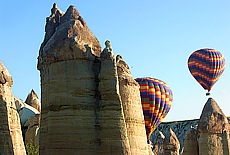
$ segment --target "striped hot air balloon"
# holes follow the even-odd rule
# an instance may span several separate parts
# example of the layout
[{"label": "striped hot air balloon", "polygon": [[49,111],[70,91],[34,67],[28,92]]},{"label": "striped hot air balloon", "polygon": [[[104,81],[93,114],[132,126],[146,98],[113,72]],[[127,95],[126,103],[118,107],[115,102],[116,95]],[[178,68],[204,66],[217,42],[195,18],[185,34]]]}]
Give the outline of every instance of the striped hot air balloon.
[{"label": "striped hot air balloon", "polygon": [[142,107],[144,116],[146,132],[148,139],[149,139],[153,131],[155,130],[165,117],[169,111],[171,107],[173,98],[172,92],[168,85],[164,82],[160,80],[153,78],[147,77],[149,78],[140,78],[134,79],[139,83],[140,87],[140,91]]},{"label": "striped hot air balloon", "polygon": [[225,60],[223,55],[218,51],[214,49],[205,48],[196,51],[191,54],[188,60],[188,68],[192,75],[205,90],[209,90],[208,91],[207,95],[211,94],[209,93],[213,86],[217,81],[219,79],[225,68]]}]

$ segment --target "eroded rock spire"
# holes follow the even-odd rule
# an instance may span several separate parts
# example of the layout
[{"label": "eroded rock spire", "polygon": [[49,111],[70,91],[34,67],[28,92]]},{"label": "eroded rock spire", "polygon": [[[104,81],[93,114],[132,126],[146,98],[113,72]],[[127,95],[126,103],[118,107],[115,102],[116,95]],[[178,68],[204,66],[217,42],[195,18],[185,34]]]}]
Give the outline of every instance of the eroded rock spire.
[{"label": "eroded rock spire", "polygon": [[214,99],[210,98],[209,98],[204,107],[201,115],[200,118],[198,125],[198,131],[201,132],[219,133],[224,133],[222,132],[226,130],[228,131],[230,130],[228,120],[227,118],[219,106],[215,101]]},{"label": "eroded rock spire", "polygon": [[13,82],[12,78],[9,72],[0,60],[0,154],[8,155],[15,154],[26,155],[26,153],[23,141],[21,129],[20,121],[18,113],[16,109],[16,105],[14,103],[14,96],[12,92],[12,88]]},{"label": "eroded rock spire", "polygon": [[117,57],[117,61],[112,49],[111,42],[107,40],[103,52],[97,39],[89,29],[84,20],[74,6],[70,6],[67,10],[65,14],[57,14],[58,9],[55,3],[51,11],[51,16],[47,18],[45,38],[41,46],[39,54],[38,68],[40,71],[41,80],[42,106],[42,112],[40,134],[40,154],[62,154],[64,150],[68,154],[119,154],[125,155],[134,154],[140,154],[145,155],[149,154],[143,114],[142,110],[138,83],[132,77],[128,66],[124,61],[121,56]]},{"label": "eroded rock spire", "polygon": [[[45,65],[55,62],[66,60],[70,60],[82,58],[91,55],[100,56],[101,52],[101,48],[100,44],[98,40],[89,29],[84,20],[80,15],[76,8],[71,5],[67,10],[65,14],[58,8],[55,2],[51,10],[51,14],[46,20],[45,32],[45,37],[40,47],[38,60],[38,64],[37,66],[39,70]],[[85,53],[83,54],[79,54],[79,49]]]},{"label": "eroded rock spire", "polygon": [[209,98],[204,107],[198,123],[199,143],[199,154],[204,154],[211,155],[215,154],[222,155],[229,155],[230,153],[230,140],[229,136],[230,130],[230,126],[228,122],[227,118],[220,108],[218,104],[211,98]]}]

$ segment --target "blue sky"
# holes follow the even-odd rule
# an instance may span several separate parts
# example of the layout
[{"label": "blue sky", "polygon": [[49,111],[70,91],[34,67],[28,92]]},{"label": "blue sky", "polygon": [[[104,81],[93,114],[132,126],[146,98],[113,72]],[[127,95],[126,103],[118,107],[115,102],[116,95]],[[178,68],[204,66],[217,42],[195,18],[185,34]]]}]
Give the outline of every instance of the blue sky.
[{"label": "blue sky", "polygon": [[219,50],[225,57],[227,65],[225,70],[218,82],[214,86],[211,92],[211,97],[213,97],[227,116],[230,116],[230,102],[228,98],[230,87],[230,71],[228,64],[230,57],[230,0],[224,0],[220,1],[212,0],[192,0],[162,1],[150,0],[140,1],[122,0],[112,1],[100,0],[96,1],[88,0],[67,0],[63,1],[59,0],[55,1],[48,0],[34,1],[27,0],[21,1],[16,1],[1,0],[0,5],[0,35],[0,58],[13,76],[14,84],[13,89],[13,93],[18,97],[25,100],[28,93],[33,89],[40,95],[40,79],[39,72],[36,68],[38,52],[40,45],[43,40],[44,36],[45,19],[50,15],[50,10],[54,2],[57,2],[60,9],[65,12],[69,5],[74,5],[78,10],[91,30],[98,39],[103,47],[105,40],[109,39],[112,43],[115,54],[119,54],[123,56],[125,60],[129,65],[134,78],[139,77],[152,77],[160,79],[167,83],[173,91],[174,99],[172,107],[169,113],[166,117],[165,121],[191,119],[199,118],[204,105],[208,98],[205,95],[206,91],[197,83],[188,70],[187,63],[188,58],[193,51],[204,47],[213,48]]}]

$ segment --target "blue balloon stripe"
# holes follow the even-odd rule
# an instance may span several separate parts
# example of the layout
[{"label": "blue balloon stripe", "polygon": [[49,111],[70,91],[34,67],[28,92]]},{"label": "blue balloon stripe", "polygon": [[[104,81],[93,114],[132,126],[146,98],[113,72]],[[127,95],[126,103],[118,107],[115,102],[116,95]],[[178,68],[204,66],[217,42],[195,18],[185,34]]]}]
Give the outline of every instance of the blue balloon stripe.
[{"label": "blue balloon stripe", "polygon": [[215,78],[219,76],[219,74],[223,72],[223,71],[221,68],[218,72],[218,69],[215,74],[215,72],[210,72],[205,69],[206,68],[201,68],[195,65],[193,65],[189,67],[190,72],[194,72],[195,74],[197,72],[205,75],[209,78]]},{"label": "blue balloon stripe", "polygon": [[210,69],[215,69],[216,67],[216,62],[217,62],[221,65],[218,66],[224,66],[225,64],[225,60],[223,59],[216,59],[220,61],[211,61],[210,61],[206,59],[198,58],[200,57],[191,56],[189,59],[189,63],[191,63],[191,65],[194,64],[192,65],[196,64],[200,66],[204,66]]},{"label": "blue balloon stripe", "polygon": [[200,60],[204,62],[213,62],[217,60],[214,59],[210,59],[214,56],[212,55],[215,54],[217,59],[221,61],[225,58],[224,57],[219,51],[210,49],[204,49],[196,51],[190,56],[190,58],[194,58]]}]

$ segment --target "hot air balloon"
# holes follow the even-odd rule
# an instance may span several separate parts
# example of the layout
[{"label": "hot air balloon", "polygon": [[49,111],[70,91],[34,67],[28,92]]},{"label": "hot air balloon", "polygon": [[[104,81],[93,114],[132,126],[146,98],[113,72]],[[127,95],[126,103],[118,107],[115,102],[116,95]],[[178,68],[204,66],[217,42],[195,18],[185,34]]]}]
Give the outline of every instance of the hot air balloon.
[{"label": "hot air balloon", "polygon": [[225,60],[223,55],[218,51],[214,49],[205,48],[196,51],[191,54],[188,60],[188,68],[192,75],[204,89],[208,91],[209,92],[205,94],[208,95],[209,95],[211,90],[213,86],[217,81],[219,79],[225,68]]},{"label": "hot air balloon", "polygon": [[172,92],[168,85],[164,82],[160,80],[153,78],[148,77],[146,78],[136,78],[135,80],[139,83],[140,87],[140,92],[142,107],[144,116],[146,132],[148,139],[149,139],[153,131],[155,130],[165,117],[169,111],[171,107],[173,98]]}]

